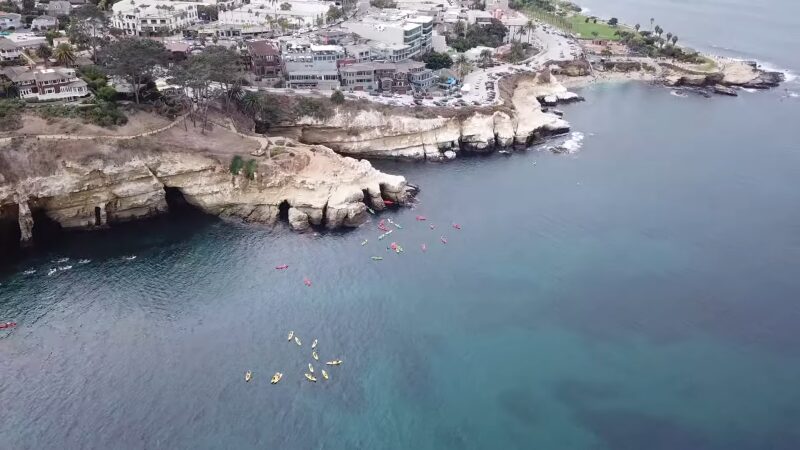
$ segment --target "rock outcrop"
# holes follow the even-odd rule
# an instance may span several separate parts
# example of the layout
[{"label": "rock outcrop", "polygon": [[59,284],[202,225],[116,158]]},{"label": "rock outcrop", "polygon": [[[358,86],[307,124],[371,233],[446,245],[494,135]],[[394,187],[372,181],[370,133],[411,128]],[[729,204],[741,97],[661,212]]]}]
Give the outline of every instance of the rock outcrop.
[{"label": "rock outcrop", "polygon": [[[296,125],[273,130],[279,133],[292,137],[306,144],[320,144],[331,148],[338,153],[361,157],[406,159],[439,161],[454,158],[460,153],[484,153],[506,148],[524,148],[544,137],[569,131],[569,124],[556,115],[542,112],[535,95],[530,96],[514,94],[512,104],[502,108],[466,109],[458,111],[442,109],[440,114],[428,112],[416,117],[417,111],[399,108],[387,109],[338,110],[331,118],[320,120],[308,117],[301,119]],[[565,101],[574,101],[578,99],[576,95],[568,92],[563,88],[557,95]],[[552,86],[560,86],[554,81]]]},{"label": "rock outcrop", "polygon": [[[385,174],[373,168],[369,162],[341,156],[322,146],[293,145],[292,151],[252,160],[255,165],[233,176],[228,166],[229,158],[185,149],[147,151],[158,140],[156,135],[152,141],[129,141],[123,146],[116,142],[80,141],[59,142],[60,155],[47,155],[53,147],[43,146],[39,140],[17,138],[0,143],[0,203],[6,224],[15,219],[19,225],[19,240],[23,243],[29,242],[40,217],[65,229],[95,229],[127,221],[155,216],[169,211],[177,202],[214,215],[240,218],[247,221],[272,224],[277,221],[282,207],[287,208],[291,227],[301,231],[312,225],[330,228],[359,226],[366,217],[367,204],[376,209],[383,209],[385,198],[401,205],[408,200],[410,191],[403,177]],[[43,166],[20,168],[19,164],[37,160],[47,161]],[[131,151],[141,144],[143,150]]]}]

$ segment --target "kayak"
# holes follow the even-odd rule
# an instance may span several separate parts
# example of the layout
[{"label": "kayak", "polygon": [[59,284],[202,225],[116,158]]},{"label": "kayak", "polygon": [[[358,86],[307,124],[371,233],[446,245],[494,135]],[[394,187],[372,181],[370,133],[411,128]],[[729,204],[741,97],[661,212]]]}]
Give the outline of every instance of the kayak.
[{"label": "kayak", "polygon": [[421,244],[421,249],[424,253],[425,252],[427,251],[427,247],[426,244]]},{"label": "kayak", "polygon": [[328,361],[326,364],[332,366],[337,366],[342,364],[342,360],[337,359],[337,360]]},{"label": "kayak", "polygon": [[363,241],[362,241],[361,245],[363,246],[367,244],[368,242],[368,240],[366,239]]},{"label": "kayak", "polygon": [[252,377],[252,372],[248,370],[245,374],[245,381],[247,382],[251,381]]},{"label": "kayak", "polygon": [[275,267],[276,270],[284,270],[288,268],[289,266],[287,264],[283,264]]},{"label": "kayak", "polygon": [[443,244],[447,244],[447,240],[446,237],[442,236],[441,238],[440,236],[440,239]]},{"label": "kayak", "polygon": [[378,236],[378,239],[381,240],[393,232],[395,230],[390,230]]},{"label": "kayak", "polygon": [[317,378],[316,378],[312,375],[308,373],[306,373],[305,376],[306,379],[311,382],[317,382]]},{"label": "kayak", "polygon": [[308,278],[304,278],[304,284],[309,287],[312,286],[312,282]]},{"label": "kayak", "polygon": [[312,350],[316,348],[317,346],[318,341],[317,339],[313,339],[315,340],[313,341],[311,346]]},{"label": "kayak", "polygon": [[314,360],[318,361],[319,359],[318,355],[316,351],[312,351],[312,356]]},{"label": "kayak", "polygon": [[321,372],[324,379],[327,380],[329,379],[329,376],[327,372],[323,369]]},{"label": "kayak", "polygon": [[314,371],[313,367],[309,362],[308,367],[310,373],[314,373]]},{"label": "kayak", "polygon": [[435,225],[433,224],[431,224],[430,227],[431,230],[435,229]]},{"label": "kayak", "polygon": [[384,199],[384,204],[387,206],[392,206],[396,203],[394,201],[390,200]]},{"label": "kayak", "polygon": [[292,341],[292,340],[294,336],[294,331],[290,331],[288,335],[288,341]]},{"label": "kayak", "polygon": [[301,343],[301,342],[297,336],[294,337],[294,342],[299,346],[303,345]]},{"label": "kayak", "polygon": [[461,226],[459,224],[455,223],[452,224],[454,225],[452,225],[454,229],[461,230]]},{"label": "kayak", "polygon": [[383,257],[379,256],[372,256],[371,259],[375,261],[378,261],[383,260]]},{"label": "kayak", "polygon": [[273,376],[271,380],[271,384],[277,384],[282,378],[283,374],[279,372],[276,372]]},{"label": "kayak", "polygon": [[0,324],[0,329],[3,329],[12,328],[18,325],[17,324],[16,322],[5,322],[7,323]]},{"label": "kayak", "polygon": [[419,215],[417,215],[416,218],[417,221],[423,221],[427,220],[425,216]]},{"label": "kayak", "polygon": [[375,213],[375,211],[371,208],[368,207],[368,209],[369,213],[374,215]]}]

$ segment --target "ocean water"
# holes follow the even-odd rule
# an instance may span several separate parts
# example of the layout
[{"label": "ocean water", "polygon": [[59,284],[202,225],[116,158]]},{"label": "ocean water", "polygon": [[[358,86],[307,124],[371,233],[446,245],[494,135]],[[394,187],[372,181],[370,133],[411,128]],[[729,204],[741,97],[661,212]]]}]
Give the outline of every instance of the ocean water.
[{"label": "ocean water", "polygon": [[[635,84],[615,84],[584,89],[585,103],[563,107],[579,138],[572,154],[555,155],[541,149],[437,164],[381,162],[382,169],[403,174],[422,188],[416,207],[381,214],[404,227],[380,242],[377,219],[354,232],[301,234],[202,217],[170,218],[94,234],[81,234],[5,269],[0,276],[0,321],[16,320],[18,328],[0,331],[0,447],[12,449],[88,448],[451,449],[800,449],[800,276],[800,151],[795,141],[800,102],[782,89],[727,98],[676,97],[667,89]],[[331,379],[312,384],[302,377],[312,359],[310,345],[316,337],[321,360],[343,359],[341,367],[328,367]],[[301,348],[285,339],[290,329],[302,339]],[[268,384],[275,371],[285,373],[280,385]],[[767,40],[782,28],[752,33]],[[405,248],[399,255],[386,249],[392,241]],[[695,2],[712,9],[727,7],[717,2]],[[254,371],[253,382],[243,382],[246,370]]]}]

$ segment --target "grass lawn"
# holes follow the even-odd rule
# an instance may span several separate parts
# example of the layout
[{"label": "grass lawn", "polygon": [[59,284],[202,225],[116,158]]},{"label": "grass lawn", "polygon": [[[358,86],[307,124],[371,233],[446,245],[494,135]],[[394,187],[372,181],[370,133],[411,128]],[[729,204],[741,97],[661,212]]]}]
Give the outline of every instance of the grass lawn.
[{"label": "grass lawn", "polygon": [[577,14],[573,16],[565,18],[567,22],[571,25],[571,31],[574,33],[579,34],[581,38],[587,39],[591,39],[595,37],[592,33],[597,32],[596,39],[618,40],[620,36],[615,36],[615,31],[627,29],[621,26],[613,27],[599,20],[596,24],[590,20],[587,24],[585,16]]}]

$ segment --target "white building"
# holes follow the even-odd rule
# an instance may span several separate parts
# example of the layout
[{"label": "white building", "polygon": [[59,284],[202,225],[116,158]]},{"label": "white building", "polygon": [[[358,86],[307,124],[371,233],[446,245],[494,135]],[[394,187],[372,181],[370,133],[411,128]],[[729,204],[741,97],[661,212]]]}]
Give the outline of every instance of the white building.
[{"label": "white building", "polygon": [[128,35],[158,35],[171,34],[184,29],[198,22],[197,6],[204,3],[160,0],[123,0],[116,3],[112,6],[111,26],[124,31]]},{"label": "white building", "polygon": [[[272,23],[280,19],[285,19],[289,25],[306,26],[317,25],[320,20],[327,24],[327,11],[336,4],[331,1],[307,0],[276,1],[264,0],[252,0],[251,3],[229,11],[220,11],[218,16],[220,24],[229,25],[263,25]],[[282,4],[292,5],[290,9],[281,9]]]},{"label": "white building", "polygon": [[7,69],[6,74],[16,88],[20,97],[26,100],[49,101],[64,100],[71,101],[89,95],[89,90],[87,84],[77,76],[74,69],[64,68],[56,68],[32,70],[25,67]]},{"label": "white building", "polygon": [[428,51],[432,49],[433,17],[418,15],[414,11],[400,10],[385,10],[380,13],[370,15],[360,19],[345,22],[342,26],[350,31],[370,40],[384,44],[395,49],[399,46],[405,47],[406,59]]},{"label": "white building", "polygon": [[64,0],[53,0],[48,3],[46,9],[48,15],[56,17],[63,16],[68,16],[71,11],[71,2]]},{"label": "white building", "polygon": [[56,17],[45,15],[41,15],[33,19],[31,23],[31,30],[46,30],[58,27],[58,20]]},{"label": "white building", "polygon": [[0,62],[12,61],[20,57],[23,50],[14,42],[10,40],[0,36]]},{"label": "white building", "polygon": [[288,88],[335,89],[339,87],[338,61],[345,57],[344,49],[337,45],[329,45],[299,44],[286,42],[282,49],[282,58],[284,63],[285,83]]},{"label": "white building", "polygon": [[21,14],[4,12],[0,11],[0,30],[17,29],[22,28],[22,18]]}]

